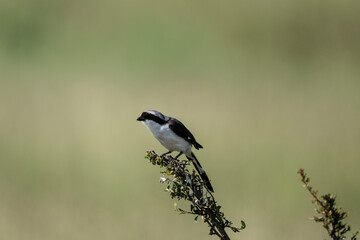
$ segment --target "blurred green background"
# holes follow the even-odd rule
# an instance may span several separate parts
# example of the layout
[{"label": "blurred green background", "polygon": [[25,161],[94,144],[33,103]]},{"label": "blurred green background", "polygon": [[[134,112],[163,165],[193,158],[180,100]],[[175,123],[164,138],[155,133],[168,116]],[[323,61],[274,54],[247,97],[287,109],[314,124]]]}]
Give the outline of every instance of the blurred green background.
[{"label": "blurred green background", "polygon": [[[301,167],[309,172],[313,185],[322,193],[337,192],[339,204],[351,213],[347,221],[357,230],[360,226],[360,176],[358,170],[360,166],[360,2],[355,0],[244,1],[143,1],[84,0],[62,1],[36,0],[0,0],[0,239],[12,240],[115,239],[209,239],[207,226],[200,222],[194,223],[192,216],[180,216],[172,210],[174,201],[163,190],[165,186],[159,183],[160,171],[144,159],[145,151],[153,149],[160,153],[166,151],[136,119],[144,110],[155,109],[179,119],[190,129],[205,149],[195,153],[212,180],[216,197],[228,218],[238,226],[243,219],[248,227],[240,234],[229,233],[232,239],[325,239],[326,235],[322,227],[307,219],[315,214],[310,196],[302,187],[296,172]],[[186,204],[179,202],[179,207],[187,208]]]}]

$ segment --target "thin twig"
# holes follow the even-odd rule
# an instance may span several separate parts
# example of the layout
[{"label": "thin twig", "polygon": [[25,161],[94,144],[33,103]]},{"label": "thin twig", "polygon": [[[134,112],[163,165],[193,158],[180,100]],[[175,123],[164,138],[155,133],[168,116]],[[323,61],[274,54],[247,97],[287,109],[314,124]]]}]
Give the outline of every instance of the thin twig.
[{"label": "thin twig", "polygon": [[184,199],[192,204],[189,212],[178,208],[176,210],[184,214],[189,214],[196,215],[195,220],[200,216],[210,227],[210,235],[217,235],[222,240],[230,240],[230,239],[224,228],[229,228],[236,233],[245,228],[245,224],[242,220],[242,228],[237,228],[232,226],[232,222],[227,220],[224,215],[220,210],[221,206],[217,205],[213,194],[209,191],[199,175],[194,171],[190,171],[186,168],[189,166],[189,161],[175,159],[170,156],[159,156],[153,151],[148,151],[146,156],[153,165],[159,165],[167,170],[162,172],[166,175],[171,175],[175,178],[171,180],[167,178],[162,178],[161,182],[167,182],[168,184],[166,189],[170,194],[172,198]]}]

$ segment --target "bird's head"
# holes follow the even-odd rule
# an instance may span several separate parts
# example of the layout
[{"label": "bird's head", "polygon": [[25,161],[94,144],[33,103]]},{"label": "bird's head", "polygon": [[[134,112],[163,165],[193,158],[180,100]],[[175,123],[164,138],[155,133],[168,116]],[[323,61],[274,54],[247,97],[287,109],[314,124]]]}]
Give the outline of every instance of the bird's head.
[{"label": "bird's head", "polygon": [[153,110],[150,110],[143,112],[140,117],[137,118],[137,121],[141,121],[141,122],[145,123],[149,121],[151,121],[155,122],[159,124],[163,124],[167,122],[168,121],[168,117],[165,116],[161,113],[157,111]]}]

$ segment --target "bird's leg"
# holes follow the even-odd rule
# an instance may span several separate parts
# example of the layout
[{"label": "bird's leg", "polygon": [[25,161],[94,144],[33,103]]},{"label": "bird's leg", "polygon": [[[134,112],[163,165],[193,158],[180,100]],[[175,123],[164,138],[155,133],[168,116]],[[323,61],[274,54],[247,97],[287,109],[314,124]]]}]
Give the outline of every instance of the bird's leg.
[{"label": "bird's leg", "polygon": [[183,154],[183,152],[181,152],[172,160],[175,160]]},{"label": "bird's leg", "polygon": [[168,151],[168,152],[161,154],[160,157],[161,158],[167,155],[168,154],[169,154],[173,151]]}]

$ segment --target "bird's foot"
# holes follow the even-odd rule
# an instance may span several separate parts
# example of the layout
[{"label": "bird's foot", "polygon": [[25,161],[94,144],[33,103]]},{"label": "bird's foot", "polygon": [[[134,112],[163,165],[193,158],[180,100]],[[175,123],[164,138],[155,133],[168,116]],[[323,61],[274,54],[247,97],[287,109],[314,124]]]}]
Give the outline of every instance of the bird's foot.
[{"label": "bird's foot", "polygon": [[173,160],[177,160],[179,156],[180,157],[183,153],[184,152],[180,152],[174,159],[173,157]]},{"label": "bird's foot", "polygon": [[158,157],[162,158],[168,154],[169,154],[173,151],[169,151],[167,152],[162,154]]}]

